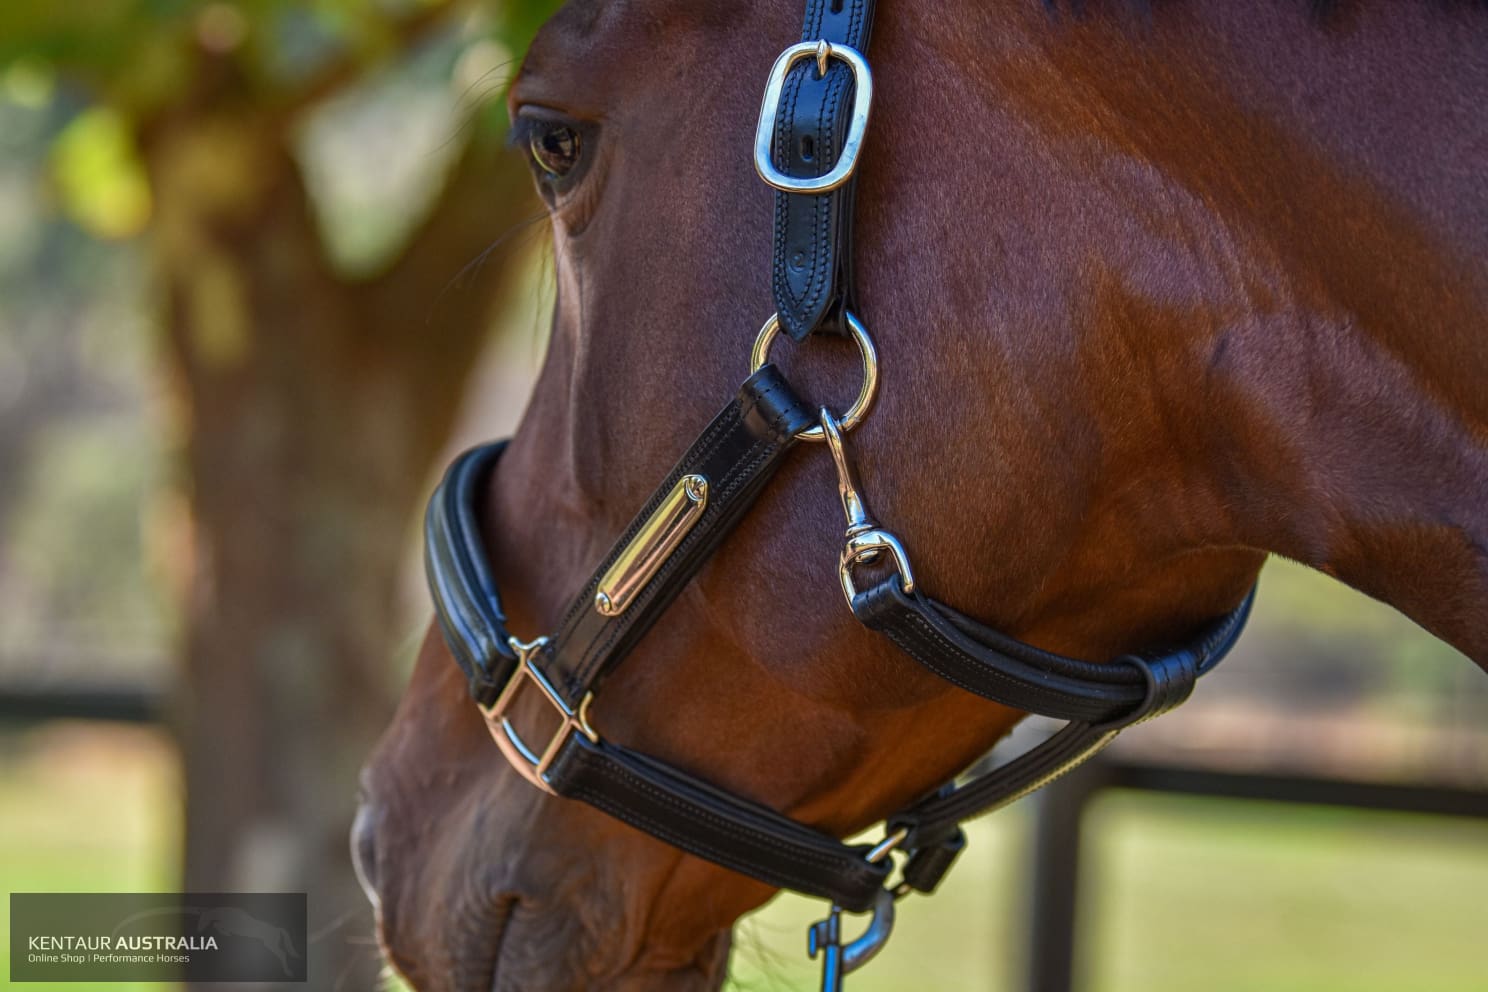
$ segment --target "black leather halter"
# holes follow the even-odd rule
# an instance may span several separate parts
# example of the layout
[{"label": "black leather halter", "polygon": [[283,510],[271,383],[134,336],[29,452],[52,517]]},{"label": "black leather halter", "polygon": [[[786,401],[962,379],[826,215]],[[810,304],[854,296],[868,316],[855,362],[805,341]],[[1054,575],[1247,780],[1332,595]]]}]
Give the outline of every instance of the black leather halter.
[{"label": "black leather halter", "polygon": [[[1048,653],[988,628],[918,589],[903,546],[868,515],[841,436],[868,410],[877,381],[877,360],[866,332],[850,313],[852,177],[871,98],[871,78],[862,55],[872,18],[872,2],[811,0],[801,43],[786,50],[771,73],[756,143],[758,171],[776,190],[773,289],[777,310],[756,341],[753,373],[689,448],[620,536],[548,636],[524,643],[508,632],[488,550],[481,539],[477,508],[505,442],[475,448],[456,459],[432,499],[426,519],[426,569],[440,627],[499,746],[518,772],[544,791],[587,803],[697,856],[767,883],[832,900],[834,915],[813,929],[813,947],[825,951],[828,988],[869,956],[886,937],[893,899],[910,891],[932,892],[964,844],[961,821],[1015,801],[1086,759],[1126,727],[1179,705],[1235,642],[1249,613],[1255,591],[1186,644],[1098,664]],[[835,460],[849,530],[839,566],[850,609],[861,622],[887,636],[923,667],[964,689],[1013,708],[1067,720],[1066,726],[1032,750],[964,784],[948,783],[887,819],[883,842],[852,845],[600,736],[589,715],[604,682],[742,518],[799,440],[825,440]],[[852,334],[863,350],[865,381],[859,400],[843,419],[804,404],[767,356],[769,341],[780,327],[799,340],[816,331]],[[517,694],[529,686],[547,699],[559,721],[555,733],[538,747],[522,738],[505,716]],[[866,945],[839,944],[837,910],[875,911],[880,934]],[[887,576],[861,591],[853,582],[856,567],[874,559],[894,566]],[[902,858],[901,878],[891,885],[895,850]]]}]

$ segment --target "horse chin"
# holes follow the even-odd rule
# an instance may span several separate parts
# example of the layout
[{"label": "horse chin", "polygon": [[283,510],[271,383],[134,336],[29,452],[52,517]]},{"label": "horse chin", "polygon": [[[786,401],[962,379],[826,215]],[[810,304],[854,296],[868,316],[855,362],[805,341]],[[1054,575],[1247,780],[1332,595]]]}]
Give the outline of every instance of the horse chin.
[{"label": "horse chin", "polygon": [[[593,976],[583,962],[560,957],[536,959],[524,952],[506,953],[506,947],[521,944],[521,935],[512,935],[510,945],[505,932],[497,937],[499,944],[494,965],[485,977],[466,969],[455,969],[437,978],[422,978],[420,969],[406,962],[400,963],[398,953],[384,947],[385,957],[409,987],[419,992],[521,992],[534,989],[568,992],[714,992],[722,988],[726,978],[730,944],[730,934],[719,934],[695,961],[676,967],[637,966],[603,977]],[[477,959],[490,951],[473,950],[471,957]]]},{"label": "horse chin", "polygon": [[[540,989],[550,992],[642,992],[708,992],[721,988],[726,978],[731,930],[689,936],[681,945],[634,924],[650,915],[630,916],[618,901],[599,898],[577,902],[561,882],[536,889],[546,896],[539,899],[497,891],[467,882],[437,895],[440,885],[417,885],[405,892],[383,890],[374,901],[378,912],[378,935],[384,959],[418,992],[513,992]],[[447,878],[479,878],[456,871]]]},{"label": "horse chin", "polygon": [[[397,722],[363,776],[363,800],[350,837],[353,862],[376,913],[378,939],[385,960],[417,992],[489,992],[493,990],[713,990],[725,982],[732,921],[769,895],[762,886],[691,859],[584,806],[545,797],[499,763],[481,759],[456,766],[466,775],[454,780],[429,775],[431,735],[406,733],[413,725]],[[484,728],[471,728],[470,746],[485,745]]]},{"label": "horse chin", "polygon": [[556,946],[552,940],[543,936],[535,940],[518,922],[504,933],[490,987],[493,992],[517,992],[534,989],[574,992],[593,990],[605,992],[714,992],[724,985],[731,940],[727,930],[711,937],[691,960],[678,961],[674,955],[654,955],[644,951],[628,964],[606,973],[597,974],[596,962],[581,945]]}]

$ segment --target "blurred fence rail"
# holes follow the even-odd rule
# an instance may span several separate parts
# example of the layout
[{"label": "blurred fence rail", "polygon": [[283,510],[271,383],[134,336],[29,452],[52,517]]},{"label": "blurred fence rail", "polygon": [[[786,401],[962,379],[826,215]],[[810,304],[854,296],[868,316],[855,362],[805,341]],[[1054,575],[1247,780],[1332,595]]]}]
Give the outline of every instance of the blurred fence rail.
[{"label": "blurred fence rail", "polygon": [[1162,761],[1125,757],[1113,748],[1035,794],[1034,848],[1027,895],[1029,930],[1027,989],[1031,992],[1074,992],[1079,986],[1082,837],[1084,820],[1093,800],[1106,791],[1123,790],[1254,801],[1342,807],[1371,811],[1410,813],[1434,817],[1460,817],[1488,820],[1488,791],[1472,785],[1404,783],[1289,772],[1241,771],[1197,763]]},{"label": "blurred fence rail", "polygon": [[167,693],[164,687],[137,682],[85,684],[70,681],[64,684],[17,682],[0,682],[0,723],[11,725],[40,723],[55,720],[85,720],[132,723],[165,723]]}]

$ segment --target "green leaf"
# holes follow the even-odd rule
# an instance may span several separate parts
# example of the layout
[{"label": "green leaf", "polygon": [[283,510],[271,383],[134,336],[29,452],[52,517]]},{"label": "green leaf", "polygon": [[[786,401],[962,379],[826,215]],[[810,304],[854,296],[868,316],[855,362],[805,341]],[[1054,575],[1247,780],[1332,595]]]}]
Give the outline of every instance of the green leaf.
[{"label": "green leaf", "polygon": [[97,107],[82,113],[69,124],[57,139],[52,155],[52,174],[63,208],[69,216],[90,233],[106,238],[122,238],[138,234],[148,222],[151,212],[151,197],[147,179],[137,156],[131,133],[124,119],[112,109]]}]

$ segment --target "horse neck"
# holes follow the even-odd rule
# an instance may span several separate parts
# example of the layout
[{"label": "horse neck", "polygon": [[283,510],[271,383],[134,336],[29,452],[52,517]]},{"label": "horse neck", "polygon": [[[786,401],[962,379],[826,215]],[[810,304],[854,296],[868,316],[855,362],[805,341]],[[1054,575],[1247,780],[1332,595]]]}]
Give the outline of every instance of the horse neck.
[{"label": "horse neck", "polygon": [[1488,83],[1488,17],[1426,4],[1351,4],[1350,25],[1303,25],[1305,4],[1268,14],[1244,4],[1193,4],[1169,26],[1160,11],[1145,42],[1117,45],[1095,24],[1072,45],[1045,50],[1082,85],[1082,97],[1106,114],[1125,151],[1155,166],[1171,194],[1158,200],[1196,218],[1183,232],[1191,257],[1213,272],[1230,269],[1203,322],[1207,365],[1186,395],[1198,394],[1214,428],[1210,472],[1229,505],[1234,539],[1300,560],[1386,601],[1488,667],[1488,391],[1481,387],[1488,373],[1488,199],[1464,162],[1478,161],[1488,143],[1488,124],[1476,108]]},{"label": "horse neck", "polygon": [[[1215,1],[1141,15],[1111,7],[1087,18],[1054,21],[1016,2],[979,17],[1002,30],[982,37],[983,58],[954,60],[1059,181],[1060,171],[1087,187],[1082,208],[1091,212],[1090,255],[1075,262],[1102,270],[1090,280],[1091,312],[1074,323],[1075,348],[1117,345],[1142,354],[1142,383],[1171,442],[1204,451],[1202,498],[1184,507],[1205,546],[1260,548],[1299,559],[1389,603],[1488,668],[1488,391],[1481,386],[1488,373],[1488,207],[1478,178],[1460,167],[1488,146],[1488,122],[1474,108],[1488,84],[1488,16],[1429,5],[1351,4],[1347,25],[1311,22],[1304,2],[1259,7]],[[1131,228],[1103,227],[1102,210],[1131,219]],[[947,45],[976,44],[973,31]]]}]

